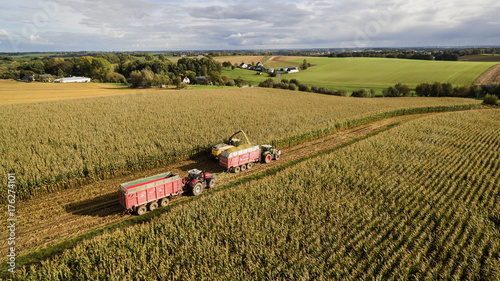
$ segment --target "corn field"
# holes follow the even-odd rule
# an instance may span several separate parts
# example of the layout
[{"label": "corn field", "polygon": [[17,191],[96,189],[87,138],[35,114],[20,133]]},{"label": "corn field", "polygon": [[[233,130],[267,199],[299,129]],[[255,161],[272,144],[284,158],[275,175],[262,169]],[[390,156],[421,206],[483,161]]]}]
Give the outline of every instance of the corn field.
[{"label": "corn field", "polygon": [[57,257],[19,271],[19,278],[25,280],[107,279],[112,280],[269,280],[283,279],[302,280],[433,280],[437,279],[470,280],[500,280],[500,197],[499,192],[500,110],[493,109],[439,114],[407,123],[323,156],[308,160],[264,179],[203,197],[181,206],[174,206],[171,211],[144,224],[108,233],[85,242]]},{"label": "corn field", "polygon": [[255,89],[231,89],[187,91],[161,91],[117,96],[22,104],[0,105],[0,150],[5,157],[0,158],[0,177],[6,177],[7,172],[16,172],[18,195],[21,199],[30,198],[41,192],[52,192],[60,188],[66,188],[124,173],[148,169],[201,152],[207,152],[212,145],[218,143],[240,129],[245,130],[253,142],[288,145],[310,136],[308,132],[336,128],[346,122],[397,110],[436,106],[461,106],[479,103],[469,99],[429,98],[387,99],[352,99],[286,91],[259,88]]}]

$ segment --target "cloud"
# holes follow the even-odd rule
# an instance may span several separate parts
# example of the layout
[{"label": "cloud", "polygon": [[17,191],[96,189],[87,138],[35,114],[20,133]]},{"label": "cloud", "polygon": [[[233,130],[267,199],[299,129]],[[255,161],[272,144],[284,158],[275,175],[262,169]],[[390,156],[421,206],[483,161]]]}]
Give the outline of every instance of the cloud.
[{"label": "cloud", "polygon": [[[440,45],[500,44],[498,29],[499,24],[500,1],[482,0],[473,2],[462,0],[437,1],[433,0],[412,1],[392,0],[337,0],[333,1],[323,0],[263,0],[233,1],[221,0],[207,1],[197,0],[189,1],[171,0],[167,2],[152,0],[112,0],[108,1],[86,0],[44,0],[47,6],[34,5],[28,0],[19,0],[19,4],[5,3],[2,8],[5,12],[0,15],[0,37],[15,38],[21,51],[46,50],[48,43],[55,50],[105,50],[114,51],[138,50],[223,49],[345,47],[411,46]],[[7,44],[1,44],[0,51],[13,51]],[[45,19],[37,23],[35,19]]]}]

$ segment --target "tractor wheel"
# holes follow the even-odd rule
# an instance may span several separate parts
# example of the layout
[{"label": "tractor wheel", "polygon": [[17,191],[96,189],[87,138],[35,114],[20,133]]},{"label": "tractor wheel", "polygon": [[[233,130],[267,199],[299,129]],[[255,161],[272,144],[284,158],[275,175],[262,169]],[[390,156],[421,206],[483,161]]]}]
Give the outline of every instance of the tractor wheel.
[{"label": "tractor wheel", "polygon": [[249,162],[247,165],[247,169],[251,169],[253,165],[252,162]]},{"label": "tractor wheel", "polygon": [[169,205],[169,198],[166,197],[164,198],[160,201],[160,205],[163,207],[165,207]]},{"label": "tractor wheel", "polygon": [[247,167],[245,164],[240,166],[242,167],[240,168],[242,172],[246,170],[247,168]]},{"label": "tractor wheel", "polygon": [[275,160],[279,160],[280,159],[280,155],[278,154],[275,155]]},{"label": "tractor wheel", "polygon": [[193,187],[192,189],[192,193],[195,197],[196,196],[202,193],[203,189],[203,186],[201,182],[197,182]]},{"label": "tractor wheel", "polygon": [[158,207],[158,203],[156,202],[152,202],[151,204],[150,202],[149,209],[151,211],[153,211],[157,209]]},{"label": "tractor wheel", "polygon": [[233,168],[234,173],[239,173],[240,171],[240,166],[237,166]]},{"label": "tractor wheel", "polygon": [[263,157],[263,162],[267,164],[268,163],[270,163],[272,158],[271,155],[272,154],[267,153],[269,154],[265,154]]},{"label": "tractor wheel", "polygon": [[208,181],[208,186],[209,188],[213,188],[215,185],[215,180],[214,178],[210,178]]},{"label": "tractor wheel", "polygon": [[139,206],[136,211],[136,212],[139,216],[145,214],[147,211],[147,209],[145,205],[141,205],[143,206]]}]

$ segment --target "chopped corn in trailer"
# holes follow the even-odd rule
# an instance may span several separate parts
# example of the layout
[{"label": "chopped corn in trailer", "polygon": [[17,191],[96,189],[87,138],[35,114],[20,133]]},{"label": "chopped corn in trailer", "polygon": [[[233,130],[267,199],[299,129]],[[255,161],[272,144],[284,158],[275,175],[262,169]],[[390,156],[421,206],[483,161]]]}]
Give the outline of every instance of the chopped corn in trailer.
[{"label": "chopped corn in trailer", "polygon": [[270,145],[261,145],[251,144],[244,131],[242,130],[237,133],[242,133],[246,143],[241,143],[237,146],[227,149],[219,154],[219,164],[227,170],[236,173],[252,168],[253,164],[257,162],[268,163],[273,159],[275,160],[279,160],[281,155],[281,151],[274,148]]}]

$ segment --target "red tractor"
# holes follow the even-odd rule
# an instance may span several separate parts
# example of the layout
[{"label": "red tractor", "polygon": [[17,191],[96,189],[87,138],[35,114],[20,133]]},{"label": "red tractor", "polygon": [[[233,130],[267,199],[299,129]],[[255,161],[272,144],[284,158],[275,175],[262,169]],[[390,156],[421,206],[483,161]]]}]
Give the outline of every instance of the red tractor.
[{"label": "red tractor", "polygon": [[183,179],[183,183],[186,190],[191,192],[194,196],[201,194],[205,188],[213,188],[215,185],[215,176],[207,172],[196,169],[192,169],[188,171],[188,176]]}]

